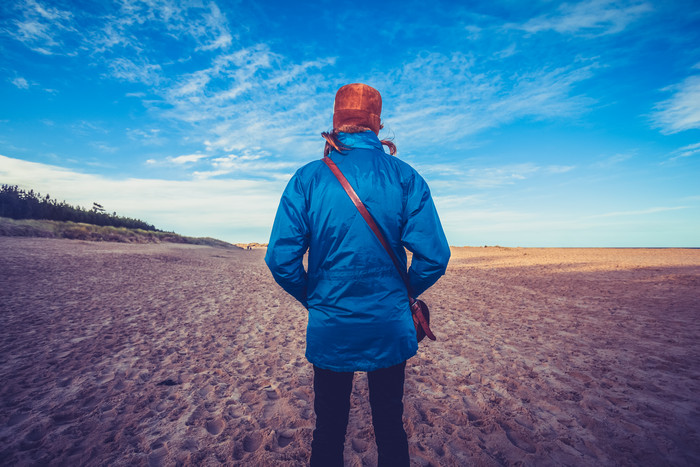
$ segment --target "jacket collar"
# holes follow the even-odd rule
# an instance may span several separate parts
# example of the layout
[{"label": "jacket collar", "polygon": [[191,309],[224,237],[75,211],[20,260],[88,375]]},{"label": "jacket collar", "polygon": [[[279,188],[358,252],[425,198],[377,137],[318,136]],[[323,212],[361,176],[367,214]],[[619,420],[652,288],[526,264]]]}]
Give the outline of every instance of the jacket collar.
[{"label": "jacket collar", "polygon": [[338,140],[345,146],[349,148],[376,149],[383,150],[382,145],[375,133],[371,131],[365,131],[367,132],[355,133],[348,133],[338,132]]}]

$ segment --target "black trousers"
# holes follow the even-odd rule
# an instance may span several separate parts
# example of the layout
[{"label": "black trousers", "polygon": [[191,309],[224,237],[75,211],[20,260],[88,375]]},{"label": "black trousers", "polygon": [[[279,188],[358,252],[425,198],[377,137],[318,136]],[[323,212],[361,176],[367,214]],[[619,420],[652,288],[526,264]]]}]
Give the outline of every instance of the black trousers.
[{"label": "black trousers", "polygon": [[[313,433],[310,467],[343,466],[343,451],[349,415],[353,376],[354,372],[336,372],[319,368],[314,365],[314,407],[316,415],[316,427]],[[409,466],[409,461],[407,437],[403,425],[403,405],[402,401],[406,361],[398,365],[368,373],[369,394],[373,425],[378,449],[378,466]]]}]

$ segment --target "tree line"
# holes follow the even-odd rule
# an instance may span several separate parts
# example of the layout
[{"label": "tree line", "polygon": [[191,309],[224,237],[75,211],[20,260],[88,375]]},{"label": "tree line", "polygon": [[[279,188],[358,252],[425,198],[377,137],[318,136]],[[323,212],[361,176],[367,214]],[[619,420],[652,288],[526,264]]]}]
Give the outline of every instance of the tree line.
[{"label": "tree line", "polygon": [[31,190],[27,191],[21,189],[17,186],[3,184],[0,190],[0,217],[6,217],[14,219],[43,219],[59,221],[69,221],[104,226],[124,227],[131,229],[140,229],[154,231],[160,231],[152,225],[137,219],[119,216],[115,212],[111,214],[107,213],[102,205],[94,202],[90,211],[79,206],[75,207],[70,205],[64,201],[59,202],[48,195],[44,196]]}]

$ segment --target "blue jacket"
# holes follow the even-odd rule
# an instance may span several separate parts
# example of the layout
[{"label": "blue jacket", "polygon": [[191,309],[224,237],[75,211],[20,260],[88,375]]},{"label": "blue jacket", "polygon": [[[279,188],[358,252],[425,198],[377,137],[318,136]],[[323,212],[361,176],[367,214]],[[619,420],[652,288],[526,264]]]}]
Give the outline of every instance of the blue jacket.
[{"label": "blue jacket", "polygon": [[[320,159],[301,167],[289,182],[282,196],[273,226],[265,260],[276,282],[308,309],[306,358],[320,368],[338,371],[371,371],[401,363],[417,353],[416,335],[409,307],[406,287],[389,256],[362,217],[332,172]],[[369,132],[339,135],[340,142],[351,149],[342,153],[333,151],[330,155],[368,209],[404,267],[408,263],[404,247],[413,253],[409,278],[415,297],[426,290],[444,274],[451,253],[426,182],[412,167],[395,157],[386,155],[376,134]],[[303,257],[308,248],[308,272],[303,267]]]}]

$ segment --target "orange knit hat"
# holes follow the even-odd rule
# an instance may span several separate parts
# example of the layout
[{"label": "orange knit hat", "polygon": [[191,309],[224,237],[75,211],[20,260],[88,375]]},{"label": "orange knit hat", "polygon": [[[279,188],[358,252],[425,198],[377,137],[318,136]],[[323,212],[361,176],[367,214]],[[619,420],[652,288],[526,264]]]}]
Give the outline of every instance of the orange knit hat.
[{"label": "orange knit hat", "polygon": [[337,129],[345,125],[363,126],[369,128],[377,135],[381,127],[380,117],[382,105],[382,101],[380,93],[375,89],[367,85],[359,83],[353,83],[341,87],[337,92],[335,98],[333,120],[333,127]]}]

